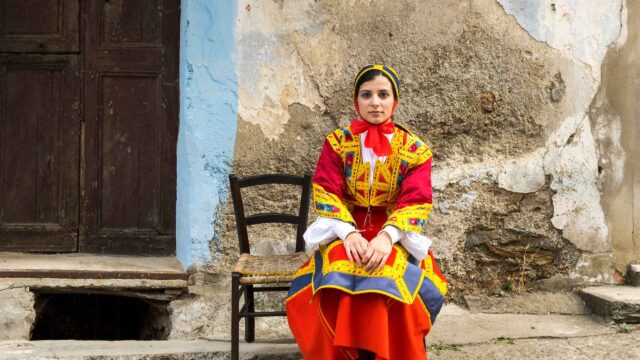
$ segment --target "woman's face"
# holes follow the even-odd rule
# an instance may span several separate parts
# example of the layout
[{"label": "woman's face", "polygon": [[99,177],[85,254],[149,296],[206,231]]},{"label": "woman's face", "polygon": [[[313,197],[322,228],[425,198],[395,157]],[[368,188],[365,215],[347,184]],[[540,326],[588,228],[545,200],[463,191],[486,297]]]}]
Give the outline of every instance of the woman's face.
[{"label": "woman's face", "polygon": [[357,98],[357,102],[361,116],[368,122],[372,124],[379,124],[383,123],[391,117],[394,104],[393,90],[391,82],[385,77],[381,75],[373,78],[372,80],[362,83],[358,91]]}]

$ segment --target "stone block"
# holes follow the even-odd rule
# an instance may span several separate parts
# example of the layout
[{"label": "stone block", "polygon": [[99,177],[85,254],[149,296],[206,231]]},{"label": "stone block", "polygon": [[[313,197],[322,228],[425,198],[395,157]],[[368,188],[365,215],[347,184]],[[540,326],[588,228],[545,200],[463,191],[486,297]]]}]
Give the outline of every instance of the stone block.
[{"label": "stone block", "polygon": [[[169,340],[193,340],[200,339],[229,341],[230,337],[231,321],[231,287],[229,278],[221,277],[217,285],[195,285],[188,288],[190,293],[177,300],[172,301],[169,306],[171,329]],[[256,341],[267,340],[271,341],[292,340],[293,338],[285,317],[266,317],[256,319]],[[284,291],[280,294],[268,293],[256,293],[256,311],[263,311],[284,310]],[[240,333],[242,339],[244,335],[244,319],[240,323]],[[245,303],[241,301],[241,306]]]},{"label": "stone block", "polygon": [[640,286],[640,264],[633,264],[629,266],[629,270],[627,274],[627,282],[629,285],[636,286]]},{"label": "stone block", "polygon": [[587,312],[583,303],[578,295],[568,292],[563,292],[559,293],[529,293],[500,297],[481,295],[468,295],[464,297],[469,309],[472,313],[515,314],[534,314],[541,315],[552,314],[575,315],[581,315]]},{"label": "stone block", "polygon": [[640,287],[626,286],[599,286],[597,287],[589,287],[580,291],[580,295],[584,300],[587,306],[593,313],[619,323],[640,323]]},{"label": "stone block", "polygon": [[0,320],[0,340],[28,340],[30,336],[30,332],[35,322],[36,314],[34,307],[35,298],[32,292],[27,288],[5,288],[0,291]]}]

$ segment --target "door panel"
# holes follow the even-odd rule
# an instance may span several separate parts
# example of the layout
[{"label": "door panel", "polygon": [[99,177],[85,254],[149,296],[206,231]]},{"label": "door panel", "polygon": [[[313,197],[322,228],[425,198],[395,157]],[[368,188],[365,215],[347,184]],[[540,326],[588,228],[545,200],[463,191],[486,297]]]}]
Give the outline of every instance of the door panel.
[{"label": "door panel", "polygon": [[0,52],[27,53],[77,53],[79,49],[79,0],[1,0],[0,5]]},{"label": "door panel", "polygon": [[0,54],[0,135],[0,250],[47,251],[73,251],[77,250],[78,208],[79,119],[80,82],[76,55],[34,55]]},{"label": "door panel", "polygon": [[[132,76],[106,76],[102,78],[101,90],[103,94],[100,131],[101,137],[99,147],[101,151],[100,186],[100,218],[98,230],[102,232],[121,228],[154,231],[157,223],[161,176],[158,172],[161,168],[160,157],[159,119],[158,108],[159,77],[153,75],[148,77]],[[111,194],[122,194],[115,197]]]},{"label": "door panel", "polygon": [[84,24],[86,37],[84,58],[86,66],[85,87],[85,175],[86,191],[82,202],[83,224],[80,239],[80,251],[87,252],[154,254],[163,255],[175,253],[175,158],[177,135],[177,64],[179,9],[177,0],[135,1],[111,0],[107,2],[85,2],[86,17],[94,20]]},{"label": "door panel", "polygon": [[0,250],[65,252],[72,251],[144,255],[169,255],[175,252],[176,147],[178,123],[177,105],[178,67],[179,0],[110,0],[81,2],[77,0],[1,0],[0,5]]}]

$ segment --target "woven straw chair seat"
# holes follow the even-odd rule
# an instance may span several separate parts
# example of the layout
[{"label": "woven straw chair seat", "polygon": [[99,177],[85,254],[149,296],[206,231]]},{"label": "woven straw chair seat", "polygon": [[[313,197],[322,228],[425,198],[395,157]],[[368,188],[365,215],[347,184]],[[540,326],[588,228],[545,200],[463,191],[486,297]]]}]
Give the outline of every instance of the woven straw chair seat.
[{"label": "woven straw chair seat", "polygon": [[304,252],[297,252],[293,254],[281,255],[263,255],[259,256],[243,253],[236,264],[233,271],[240,273],[240,284],[286,283],[291,282],[297,269],[308,259],[308,255]]}]

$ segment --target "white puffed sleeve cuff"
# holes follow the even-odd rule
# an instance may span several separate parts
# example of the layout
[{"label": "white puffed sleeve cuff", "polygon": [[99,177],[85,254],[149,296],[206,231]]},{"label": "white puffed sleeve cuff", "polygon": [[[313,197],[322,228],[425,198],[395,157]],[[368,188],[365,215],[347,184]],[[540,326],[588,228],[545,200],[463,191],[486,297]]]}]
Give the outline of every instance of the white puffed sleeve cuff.
[{"label": "white puffed sleeve cuff", "polygon": [[419,233],[411,232],[405,232],[394,226],[388,225],[381,230],[388,233],[391,239],[394,244],[398,242],[415,258],[419,261],[423,260],[426,256],[432,242],[429,238]]},{"label": "white puffed sleeve cuff", "polygon": [[383,231],[389,234],[393,244],[397,243],[404,235],[404,232],[399,229],[396,227],[391,225],[387,225],[380,231]]},{"label": "white puffed sleeve cuff", "polygon": [[404,237],[400,239],[400,243],[418,262],[426,258],[427,254],[432,242],[429,238],[419,233],[411,232],[406,232]]},{"label": "white puffed sleeve cuff", "polygon": [[318,217],[307,229],[303,236],[304,239],[308,248],[312,248],[319,245],[326,244],[338,238],[343,239],[350,233],[357,230],[352,224],[339,220],[322,217]]}]

